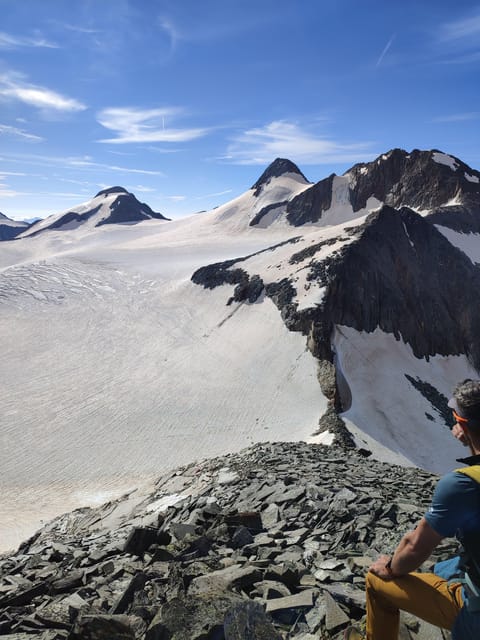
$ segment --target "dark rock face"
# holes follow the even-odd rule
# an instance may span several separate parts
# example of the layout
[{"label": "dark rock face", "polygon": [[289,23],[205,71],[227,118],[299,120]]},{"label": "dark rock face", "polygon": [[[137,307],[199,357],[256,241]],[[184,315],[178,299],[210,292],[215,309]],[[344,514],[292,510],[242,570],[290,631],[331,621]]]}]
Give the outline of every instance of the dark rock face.
[{"label": "dark rock face", "polygon": [[2,225],[0,221],[0,241],[7,241],[12,240],[18,236],[19,234],[24,232],[29,226],[22,227],[6,225]]},{"label": "dark rock face", "polygon": [[[121,499],[96,509],[82,509],[56,519],[9,556],[0,556],[0,636],[57,640],[215,640],[341,639],[344,627],[365,617],[364,577],[367,568],[379,552],[391,552],[404,532],[411,529],[425,512],[437,478],[421,470],[384,464],[363,457],[369,453],[301,443],[260,444],[241,452],[182,467],[158,479],[154,493],[127,512]],[[430,626],[402,617],[401,636],[417,640],[432,640]],[[453,546],[445,541],[437,550],[436,560],[453,555]],[[115,518],[119,528],[109,530],[104,523],[117,508],[123,516]],[[178,499],[159,511],[159,501],[173,494]]]},{"label": "dark rock face", "polygon": [[106,196],[114,194],[126,194],[130,193],[127,190],[120,186],[112,186],[114,187],[107,188],[98,192],[94,197],[98,197],[102,195]]},{"label": "dark rock face", "polygon": [[415,355],[420,358],[438,354],[466,354],[476,368],[480,368],[480,346],[478,342],[480,302],[477,294],[480,284],[480,271],[463,252],[450,244],[436,228],[417,214],[406,208],[396,211],[387,206],[368,217],[358,242],[348,244],[328,269],[329,290],[325,300],[324,313],[334,324],[343,324],[361,331],[371,332],[377,327],[410,344]]},{"label": "dark rock face", "polygon": [[[290,264],[295,265],[308,259],[306,282],[318,284],[326,289],[322,304],[299,311],[294,300],[297,292],[294,279],[285,278],[266,284],[265,292],[277,305],[288,328],[310,336],[310,348],[318,358],[332,360],[330,341],[334,325],[345,325],[360,331],[373,332],[377,327],[410,345],[416,357],[427,358],[436,354],[447,355],[466,354],[475,368],[480,369],[480,345],[478,338],[480,331],[480,269],[461,251],[455,247],[427,220],[406,207],[397,211],[385,205],[381,210],[370,214],[363,225],[345,229],[344,241],[349,235],[355,239],[321,260],[316,259],[317,252],[332,241],[319,242],[292,254]],[[213,283],[216,277],[227,283],[228,273],[237,274],[236,261],[211,266],[209,281]],[[248,283],[253,276],[244,271],[243,279]]]},{"label": "dark rock face", "polygon": [[0,241],[7,241],[13,239],[23,232],[29,227],[29,223],[14,222],[4,215],[0,213]]},{"label": "dark rock face", "polygon": [[[154,212],[147,204],[139,202],[135,196],[121,187],[114,187],[100,191],[96,194],[95,198],[103,197],[105,198],[112,195],[117,195],[111,204],[109,213],[101,220],[97,222],[95,226],[102,226],[108,224],[133,223],[154,218],[161,220],[169,220],[160,213]],[[60,230],[66,225],[73,223],[82,224],[97,214],[102,209],[102,202],[80,213],[75,211],[70,211],[60,216],[53,217],[52,222],[46,227],[43,223],[40,229],[37,222],[31,226],[31,232],[28,234],[32,236],[43,232],[49,229],[56,230]]]},{"label": "dark rock face", "polygon": [[259,296],[263,288],[262,279],[255,275],[250,278],[249,274],[244,270],[240,268],[230,269],[237,264],[246,261],[251,257],[266,252],[273,251],[277,248],[286,244],[295,244],[298,240],[298,236],[290,239],[244,257],[237,258],[199,268],[191,277],[191,281],[208,289],[212,289],[223,284],[234,284],[239,286],[236,297],[230,300],[241,301],[248,298],[250,302],[254,302]]},{"label": "dark rock face", "polygon": [[288,201],[289,200],[285,200],[274,204],[268,205],[260,210],[249,223],[249,226],[256,226],[272,211],[278,208],[281,208],[287,205]]},{"label": "dark rock face", "polygon": [[[442,153],[436,150],[428,151],[413,150],[410,154],[401,149],[395,149],[369,163],[357,164],[347,172],[354,180],[350,189],[350,198],[354,211],[358,211],[366,206],[368,198],[372,196],[384,203],[395,208],[406,206],[422,210],[428,209],[434,212],[451,200],[460,197],[462,204],[468,211],[480,213],[480,183],[475,181],[480,178],[480,173],[473,170],[460,160],[454,158],[455,171],[449,166],[435,160]],[[471,177],[470,181],[466,175]]]},{"label": "dark rock face", "polygon": [[296,165],[288,159],[276,158],[267,168],[251,188],[255,191],[254,195],[258,196],[264,186],[270,182],[272,178],[281,176],[286,173],[296,173],[307,182],[308,181]]},{"label": "dark rock face", "polygon": [[[480,232],[480,172],[472,169],[460,160],[436,150],[422,151],[416,149],[409,153],[401,149],[394,149],[371,162],[357,164],[344,174],[350,181],[348,197],[354,213],[366,207],[369,198],[373,197],[382,203],[395,208],[408,207],[428,212],[433,222],[465,233]],[[288,201],[271,204],[254,217],[249,225],[256,226],[267,213],[279,206],[286,206],[287,220],[293,226],[319,222],[332,205],[332,188],[335,174],[331,174]],[[254,185],[255,195],[259,195],[261,188],[274,176],[282,175],[285,171],[301,172],[287,160],[276,159]]]},{"label": "dark rock face", "polygon": [[49,228],[54,230],[59,228],[70,223],[75,222],[80,224],[84,222],[97,213],[100,209],[102,205],[99,205],[82,214],[74,212],[69,212],[60,218],[54,221],[49,227]]},{"label": "dark rock face", "polygon": [[448,399],[429,383],[418,378],[414,378],[408,374],[404,374],[409,381],[431,404],[433,409],[439,413],[442,417],[447,426],[451,429],[454,425],[455,422],[451,410],[448,406]]},{"label": "dark rock face", "polygon": [[134,195],[128,193],[124,194],[120,193],[111,206],[111,214],[97,225],[122,223],[135,222],[152,218],[164,220],[169,220],[160,213],[155,212],[146,204],[138,201]]},{"label": "dark rock face", "polygon": [[331,207],[332,199],[332,185],[335,174],[331,174],[329,177],[319,182],[292,199],[287,206],[287,220],[294,226],[300,226],[309,222],[314,223],[320,220],[323,212],[327,210]]},{"label": "dark rock face", "polygon": [[439,207],[435,209],[433,213],[428,216],[429,221],[433,224],[444,226],[461,233],[480,233],[480,204],[471,203],[470,204],[446,207]]},{"label": "dark rock face", "polygon": [[239,268],[233,270],[229,269],[235,264],[247,259],[246,257],[225,261],[220,263],[216,263],[202,267],[195,271],[191,278],[192,282],[202,285],[206,288],[211,289],[224,284],[239,284],[248,281],[249,276],[246,272]]}]

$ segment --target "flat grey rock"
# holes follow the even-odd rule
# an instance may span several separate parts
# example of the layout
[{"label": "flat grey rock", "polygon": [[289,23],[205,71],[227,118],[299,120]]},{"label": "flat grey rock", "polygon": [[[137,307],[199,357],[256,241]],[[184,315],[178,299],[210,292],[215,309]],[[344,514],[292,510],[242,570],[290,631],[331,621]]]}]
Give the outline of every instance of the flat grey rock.
[{"label": "flat grey rock", "polygon": [[[420,470],[382,464],[348,449],[296,443],[269,443],[186,467],[161,477],[150,497],[130,515],[121,501],[59,517],[11,556],[0,556],[0,637],[13,640],[36,637],[43,640],[192,640],[230,633],[229,640],[245,640],[253,629],[266,640],[276,640],[288,633],[292,640],[309,640],[311,635],[327,640],[338,640],[344,628],[365,614],[364,573],[379,551],[390,551],[423,514],[437,478]],[[448,640],[446,634],[407,616],[401,627],[399,640]],[[124,513],[117,529],[97,528],[112,511]],[[453,555],[457,547],[446,540],[436,551],[438,560]],[[219,473],[230,473],[230,482],[218,483]]]}]

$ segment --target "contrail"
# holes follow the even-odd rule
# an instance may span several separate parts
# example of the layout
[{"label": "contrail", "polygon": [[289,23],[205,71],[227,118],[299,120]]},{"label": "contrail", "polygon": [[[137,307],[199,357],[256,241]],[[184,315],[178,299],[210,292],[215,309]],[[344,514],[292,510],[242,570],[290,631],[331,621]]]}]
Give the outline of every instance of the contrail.
[{"label": "contrail", "polygon": [[378,67],[381,63],[384,57],[391,46],[395,37],[395,34],[393,34],[387,43],[377,61],[375,66]]}]

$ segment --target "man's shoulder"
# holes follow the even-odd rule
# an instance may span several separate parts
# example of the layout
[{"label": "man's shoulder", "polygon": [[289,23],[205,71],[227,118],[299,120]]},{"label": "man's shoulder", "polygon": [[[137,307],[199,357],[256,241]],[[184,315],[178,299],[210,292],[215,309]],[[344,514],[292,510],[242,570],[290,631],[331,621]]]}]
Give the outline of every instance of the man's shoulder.
[{"label": "man's shoulder", "polygon": [[478,480],[473,477],[462,469],[449,472],[440,478],[435,491],[436,494],[449,495],[453,493],[462,492],[469,488],[476,488],[480,482],[480,475]]},{"label": "man's shoulder", "polygon": [[469,527],[473,516],[476,520],[480,501],[480,484],[464,473],[454,470],[443,476],[439,481],[435,489],[430,506],[425,515],[428,524],[438,533],[444,537],[454,536],[459,531]]},{"label": "man's shoulder", "polygon": [[480,484],[480,464],[472,465],[456,469],[455,472],[461,474],[470,478],[476,482]]}]

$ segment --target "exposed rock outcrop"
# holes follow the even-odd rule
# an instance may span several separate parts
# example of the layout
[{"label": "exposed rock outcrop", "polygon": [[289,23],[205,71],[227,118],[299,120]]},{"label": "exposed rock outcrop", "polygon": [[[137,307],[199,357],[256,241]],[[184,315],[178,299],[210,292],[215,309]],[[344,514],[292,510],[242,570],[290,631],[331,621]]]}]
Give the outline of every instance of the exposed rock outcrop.
[{"label": "exposed rock outcrop", "polygon": [[300,226],[308,222],[313,223],[318,222],[324,212],[330,208],[332,203],[332,187],[335,174],[331,174],[330,176],[320,181],[291,200],[288,204],[286,209],[287,213],[287,220],[294,226]]},{"label": "exposed rock outcrop", "polygon": [[270,164],[251,188],[254,192],[254,196],[258,196],[264,186],[268,185],[271,180],[276,177],[279,177],[287,173],[297,174],[306,184],[308,181],[301,171],[294,163],[287,159],[277,158]]},{"label": "exposed rock outcrop", "polygon": [[[344,627],[353,620],[361,624],[365,614],[364,572],[378,552],[391,552],[401,536],[422,516],[437,478],[425,472],[383,464],[364,457],[368,452],[354,452],[336,447],[284,443],[258,445],[242,452],[182,467],[160,478],[153,493],[135,505],[134,494],[96,509],[84,509],[59,517],[25,543],[13,555],[0,557],[0,635],[13,638],[34,637],[55,640],[158,640],[198,640],[208,638],[238,640],[250,637],[278,640],[282,638],[340,638]],[[418,640],[449,637],[407,616],[402,619],[404,637]],[[452,546],[445,542],[438,550],[439,559],[452,554]],[[247,629],[256,629],[256,635],[248,635]]]},{"label": "exposed rock outcrop", "polygon": [[356,165],[346,173],[351,178],[350,198],[354,211],[358,211],[366,206],[368,198],[373,196],[383,203],[396,208],[407,206],[415,209],[433,212],[455,200],[469,210],[476,210],[477,217],[480,213],[480,173],[472,169],[459,159],[436,150],[424,151],[415,149],[411,153],[400,149],[394,149],[369,163],[361,163]]},{"label": "exposed rock outcrop", "polygon": [[[359,331],[373,332],[377,327],[411,345],[415,356],[428,358],[436,354],[447,355],[466,354],[476,368],[480,370],[480,346],[478,342],[480,327],[480,269],[462,251],[455,247],[426,219],[406,207],[398,210],[385,206],[381,210],[371,213],[362,225],[344,230],[354,238],[322,259],[316,258],[323,248],[338,239],[312,244],[298,252],[292,243],[291,276],[265,283],[265,292],[277,305],[288,328],[310,336],[309,345],[316,358],[333,361],[330,344],[333,328],[336,324],[351,327]],[[248,274],[248,258],[212,265],[196,272],[191,280],[205,286],[237,281],[232,279],[239,271],[237,265],[241,260],[244,284],[254,277],[262,279],[262,274]],[[307,271],[307,285],[325,289],[322,302],[300,310],[294,299],[298,292],[294,273],[301,262]],[[203,276],[208,273],[208,283]]]},{"label": "exposed rock outcrop", "polygon": [[4,215],[5,214],[0,213],[0,241],[11,240],[18,236],[18,235],[26,230],[30,225],[26,222],[13,220]]},{"label": "exposed rock outcrop", "polygon": [[[369,199],[398,209],[406,206],[432,217],[432,222],[466,233],[480,231],[480,172],[472,169],[459,159],[436,150],[415,150],[408,152],[402,149],[394,149],[371,162],[356,164],[343,175],[345,186],[344,204],[351,206],[351,219],[355,218],[355,214],[368,207]],[[270,205],[270,209],[281,205],[285,208],[287,221],[293,226],[300,226],[309,223],[319,223],[333,206],[333,193],[336,174],[331,174],[303,191],[286,202]],[[254,186],[257,190],[273,176],[281,175],[289,161],[277,159],[266,171]],[[267,212],[257,215],[250,224],[255,226]]]},{"label": "exposed rock outcrop", "polygon": [[321,264],[312,267],[312,278],[322,278],[329,286],[323,307],[324,316],[333,323],[349,326],[361,331],[371,332],[378,327],[409,344],[418,358],[436,355],[466,354],[476,368],[480,370],[480,346],[478,342],[480,302],[478,295],[480,284],[480,270],[464,253],[449,243],[443,235],[425,219],[407,208],[397,211],[384,206],[380,211],[372,213],[359,231],[359,240],[347,245],[327,265]]},{"label": "exposed rock outcrop", "polygon": [[96,227],[111,224],[129,223],[131,224],[150,219],[169,220],[160,213],[153,211],[148,205],[137,200],[135,196],[123,188],[117,186],[99,191],[91,201],[65,212],[50,216],[33,224],[22,237],[33,236],[48,230],[58,230],[75,228],[88,222],[91,226]]}]

